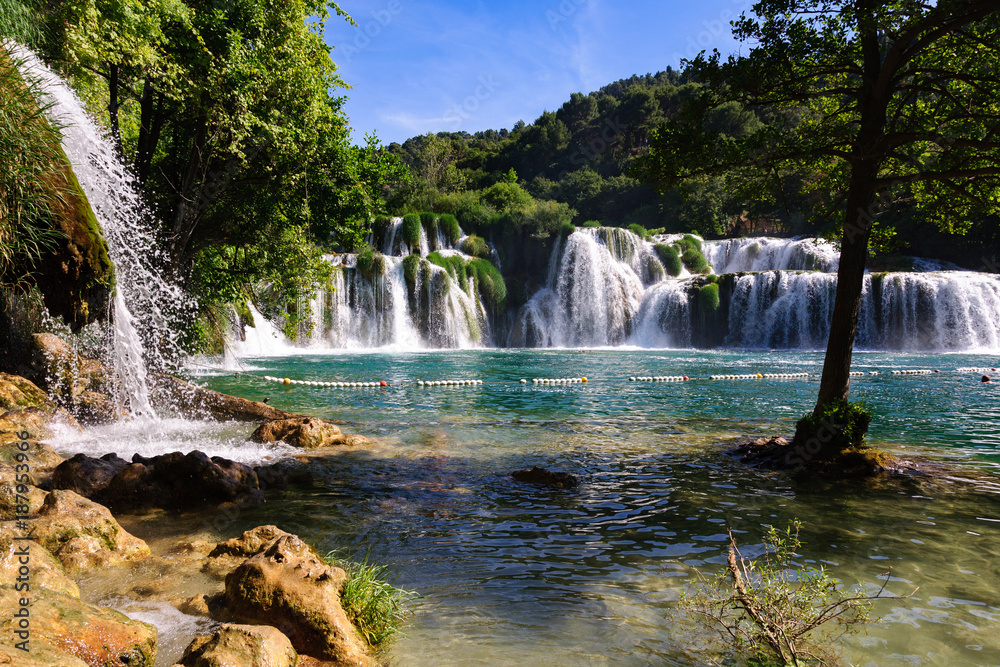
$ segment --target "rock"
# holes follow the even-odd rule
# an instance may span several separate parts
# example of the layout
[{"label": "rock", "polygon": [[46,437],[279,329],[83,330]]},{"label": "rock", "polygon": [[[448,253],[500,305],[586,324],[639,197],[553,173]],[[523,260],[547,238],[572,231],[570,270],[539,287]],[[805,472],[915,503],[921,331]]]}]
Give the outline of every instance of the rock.
[{"label": "rock", "polygon": [[200,387],[168,375],[151,375],[153,396],[155,400],[172,406],[186,416],[198,418],[211,418],[221,421],[233,421],[256,422],[290,418],[296,416],[274,408],[263,403],[227,395]]},{"label": "rock", "polygon": [[234,556],[243,559],[251,557],[259,553],[268,543],[277,538],[292,535],[272,525],[265,525],[256,527],[243,533],[240,537],[217,543],[214,549],[209,553],[209,557]]},{"label": "rock", "polygon": [[54,407],[48,397],[47,393],[29,380],[21,376],[4,373],[0,373],[0,411],[37,407],[47,408]]},{"label": "rock", "polygon": [[131,535],[120,526],[107,508],[68,490],[56,490],[49,493],[32,524],[34,539],[54,554],[69,568],[91,565],[111,564],[126,561],[142,560],[151,553],[145,542]]},{"label": "rock", "polygon": [[198,594],[176,606],[178,610],[185,614],[196,616],[208,617],[211,615],[211,611],[208,598],[203,594]]},{"label": "rock", "polygon": [[0,581],[13,585],[18,576],[19,567],[28,566],[31,590],[44,589],[75,598],[80,598],[80,592],[76,583],[67,576],[62,564],[47,550],[39,544],[31,540],[19,540],[10,542],[0,554]]},{"label": "rock", "polygon": [[188,667],[296,667],[297,655],[288,638],[274,627],[226,624],[210,636],[197,638],[188,648],[178,664]]},{"label": "rock", "polygon": [[126,414],[118,404],[107,394],[87,390],[74,397],[72,412],[81,423],[89,425],[98,425],[111,423],[120,419]]},{"label": "rock", "polygon": [[51,488],[71,490],[86,498],[90,498],[107,488],[113,477],[129,465],[128,461],[119,457],[115,454],[109,454],[97,459],[82,454],[77,455],[59,464],[52,473]]},{"label": "rock", "polygon": [[6,445],[24,440],[21,436],[27,433],[27,441],[39,441],[53,437],[55,429],[69,429],[77,431],[83,431],[74,417],[66,410],[51,406],[49,407],[33,407],[7,411],[0,415],[0,445]]},{"label": "rock", "polygon": [[[28,516],[37,514],[43,504],[46,492],[39,488],[23,481],[25,473],[17,473],[15,467],[11,465],[0,463],[0,520],[11,520],[18,516]],[[27,477],[29,481],[33,478],[29,473]],[[21,482],[16,481],[20,478]]]},{"label": "rock", "polygon": [[345,439],[338,426],[317,418],[303,417],[269,421],[258,427],[250,437],[251,441],[262,443],[281,441],[296,447],[307,448],[316,448],[343,444]]},{"label": "rock", "polygon": [[563,472],[551,471],[536,466],[529,470],[521,470],[515,471],[510,475],[517,481],[534,484],[549,486],[562,489],[575,488],[578,484],[577,478],[572,474]]},{"label": "rock", "polygon": [[[117,611],[85,603],[72,597],[41,589],[31,591],[30,642],[33,647],[37,642],[50,645],[53,649],[69,654],[90,665],[105,667],[152,667],[155,661],[157,642],[157,632],[154,626],[131,619]],[[22,594],[4,586],[0,591],[0,636],[10,636],[18,622],[14,615],[19,608],[18,599]]]},{"label": "rock", "polygon": [[80,421],[90,424],[98,424],[110,422],[123,416],[121,409],[109,394],[108,371],[100,361],[83,358],[68,344],[53,334],[36,334],[32,336],[31,379],[46,390],[56,403],[67,409]]},{"label": "rock", "polygon": [[57,650],[49,645],[35,641],[30,644],[30,652],[26,653],[12,646],[0,645],[0,666],[10,665],[14,667],[89,667],[86,663],[75,657]]},{"label": "rock", "polygon": [[131,464],[111,454],[97,460],[80,454],[63,465],[53,483],[60,488],[72,489],[118,511],[146,508],[185,509],[233,502],[243,505],[261,503],[263,499],[256,473],[248,466],[219,457],[210,458],[202,452],[197,451],[186,454],[178,452],[147,458],[135,455]]},{"label": "rock", "polygon": [[365,645],[340,605],[340,591],[346,579],[345,571],[323,563],[296,535],[283,535],[269,542],[261,552],[247,560],[227,576],[225,597],[228,610],[239,621],[249,623],[265,623],[276,627],[288,637],[296,650],[301,653],[350,665],[374,665],[366,650]]}]

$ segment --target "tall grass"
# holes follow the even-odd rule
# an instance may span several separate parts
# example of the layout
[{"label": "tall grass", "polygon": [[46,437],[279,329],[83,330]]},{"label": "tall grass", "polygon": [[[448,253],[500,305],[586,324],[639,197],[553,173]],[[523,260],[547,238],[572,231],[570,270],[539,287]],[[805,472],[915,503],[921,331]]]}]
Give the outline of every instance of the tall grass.
[{"label": "tall grass", "polygon": [[398,633],[405,617],[404,603],[416,594],[394,586],[387,576],[387,566],[370,563],[367,556],[361,561],[343,559],[337,552],[330,552],[325,559],[328,563],[344,570],[348,577],[341,592],[341,606],[367,643],[374,648],[384,646]]},{"label": "tall grass", "polygon": [[503,277],[495,266],[487,260],[481,259],[475,259],[468,262],[467,269],[469,276],[473,278],[480,294],[491,307],[498,311],[502,311],[506,308],[507,290]]},{"label": "tall grass", "polygon": [[0,0],[0,43],[7,40],[12,40],[20,43],[29,45],[37,43],[41,37],[40,19],[31,3],[26,3],[19,0]]},{"label": "tall grass", "polygon": [[419,215],[415,214],[408,214],[403,217],[401,230],[403,241],[412,248],[416,249],[419,245],[421,233],[421,219]]}]

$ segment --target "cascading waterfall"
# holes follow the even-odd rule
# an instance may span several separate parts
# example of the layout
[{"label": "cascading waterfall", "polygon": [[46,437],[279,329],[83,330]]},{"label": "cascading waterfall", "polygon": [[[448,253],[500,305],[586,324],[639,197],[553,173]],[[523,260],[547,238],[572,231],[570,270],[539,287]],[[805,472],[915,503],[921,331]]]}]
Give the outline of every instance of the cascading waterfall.
[{"label": "cascading waterfall", "polygon": [[839,253],[833,245],[825,241],[813,238],[799,239],[782,239],[762,237],[703,242],[702,252],[716,274],[768,271],[818,271],[828,273],[836,273],[839,263]]},{"label": "cascading waterfall", "polygon": [[[164,356],[163,350],[177,350],[175,328],[170,325],[173,314],[186,308],[188,303],[182,291],[164,280],[156,269],[158,253],[155,236],[150,227],[133,179],[118,157],[112,143],[91,119],[72,90],[35,55],[23,47],[14,47],[15,60],[22,63],[22,74],[37,81],[52,122],[61,128],[63,148],[101,226],[117,276],[112,316],[114,322],[109,347],[110,362],[115,372],[119,405],[134,416],[155,417],[147,384],[147,365],[168,366],[173,360]],[[142,313],[139,327],[132,313]]]}]

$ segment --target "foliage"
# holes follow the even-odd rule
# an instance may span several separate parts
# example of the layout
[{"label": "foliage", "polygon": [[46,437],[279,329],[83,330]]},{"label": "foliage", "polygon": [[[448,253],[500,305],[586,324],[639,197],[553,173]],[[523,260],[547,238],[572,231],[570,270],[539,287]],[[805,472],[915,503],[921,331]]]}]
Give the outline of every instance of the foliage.
[{"label": "foliage", "polygon": [[689,247],[682,253],[681,258],[683,264],[691,273],[700,274],[706,274],[710,273],[710,268],[707,262],[701,252],[693,247]]},{"label": "foliage", "polygon": [[683,268],[682,261],[677,249],[674,246],[660,243],[653,246],[656,252],[668,274],[674,277],[679,276]]},{"label": "foliage", "polygon": [[825,664],[830,644],[839,636],[858,633],[872,622],[870,615],[874,600],[896,596],[883,595],[885,586],[872,596],[862,590],[845,592],[823,568],[804,568],[794,562],[801,544],[799,537],[800,522],[794,521],[783,534],[770,525],[764,540],[765,553],[755,560],[747,560],[739,550],[731,532],[726,569],[713,580],[699,579],[692,583],[696,593],[682,596],[681,605],[706,619],[738,653],[759,664],[800,665]]},{"label": "foliage", "polygon": [[691,234],[685,234],[682,238],[683,242],[687,248],[693,248],[701,252],[702,250],[702,244],[701,240],[697,237]]},{"label": "foliage", "polygon": [[418,254],[410,254],[404,258],[402,263],[404,279],[408,287],[411,291],[415,289],[417,274],[421,260]]},{"label": "foliage", "polygon": [[458,242],[461,235],[461,230],[458,221],[455,216],[449,213],[444,213],[439,216],[439,223],[444,234],[449,243],[453,245]]},{"label": "foliage", "polygon": [[403,217],[401,229],[402,240],[413,249],[419,247],[421,234],[421,219],[419,215],[415,214],[408,214]]},{"label": "foliage", "polygon": [[488,259],[491,254],[491,250],[484,239],[476,235],[472,235],[466,237],[462,242],[459,249],[467,255],[483,259]]},{"label": "foliage", "polygon": [[40,23],[39,18],[32,3],[19,0],[0,0],[0,42],[11,40],[23,44],[33,44],[39,41],[41,37]]},{"label": "foliage", "polygon": [[462,291],[468,291],[467,268],[466,261],[461,256],[457,255],[443,256],[440,253],[434,252],[427,255],[427,261],[446,270],[455,280],[457,280]]},{"label": "foliage", "polygon": [[562,238],[566,238],[576,232],[576,227],[570,222],[564,222],[559,229],[559,233]]},{"label": "foliage", "polygon": [[475,259],[468,262],[467,269],[469,277],[473,278],[479,292],[490,307],[497,311],[502,311],[506,308],[507,290],[503,277],[497,268],[487,260],[481,259]]},{"label": "foliage", "polygon": [[647,229],[639,223],[633,223],[627,226],[630,231],[646,241],[651,240],[651,235]]},{"label": "foliage", "polygon": [[804,447],[806,452],[819,459],[829,458],[850,449],[860,449],[865,447],[865,436],[872,419],[872,413],[862,404],[839,400],[834,400],[823,405],[816,411],[801,418],[797,423],[793,442]]},{"label": "foliage", "polygon": [[714,314],[718,309],[720,305],[719,285],[714,283],[709,283],[698,288],[697,296],[699,305],[703,314]]},{"label": "foliage", "polygon": [[584,228],[597,228],[602,226],[601,222],[597,220],[588,220],[584,222],[580,225]]},{"label": "foliage", "polygon": [[405,616],[404,603],[416,594],[394,586],[392,580],[387,579],[387,566],[370,563],[367,556],[361,561],[343,559],[335,552],[330,552],[325,559],[329,564],[344,570],[347,575],[347,580],[340,593],[341,604],[348,617],[368,644],[376,648],[386,645],[399,631]]}]

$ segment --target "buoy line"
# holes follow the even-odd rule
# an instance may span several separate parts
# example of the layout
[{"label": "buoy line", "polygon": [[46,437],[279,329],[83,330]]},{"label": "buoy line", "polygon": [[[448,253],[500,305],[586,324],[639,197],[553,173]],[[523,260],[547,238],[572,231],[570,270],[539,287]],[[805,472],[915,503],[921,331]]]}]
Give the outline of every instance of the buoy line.
[{"label": "buoy line", "polygon": [[981,368],[965,367],[956,368],[956,372],[965,373],[978,373],[983,374],[997,371],[997,368],[989,368],[985,367]]},{"label": "buoy line", "polygon": [[[578,377],[576,378],[533,378],[530,382],[534,385],[550,385],[573,384],[587,383],[589,381],[587,377]],[[527,384],[527,379],[521,379],[520,383],[523,385]]]},{"label": "buoy line", "polygon": [[630,382],[682,382],[691,379],[687,376],[636,376],[628,378]]},{"label": "buoy line", "polygon": [[940,372],[939,370],[919,369],[915,369],[911,370],[896,370],[890,371],[894,375],[927,375]]},{"label": "buoy line", "polygon": [[315,381],[295,380],[287,378],[280,378],[272,376],[262,376],[265,381],[276,382],[287,386],[292,385],[316,387],[351,388],[385,388],[390,386],[387,381],[373,382],[327,382]]},{"label": "buoy line", "polygon": [[418,386],[425,387],[448,386],[474,386],[483,385],[485,381],[479,380],[448,380],[432,381],[418,380],[417,382]]},{"label": "buoy line", "polygon": [[755,374],[729,374],[711,375],[709,379],[716,380],[734,380],[757,379],[777,379],[794,378],[809,377],[809,373],[803,372],[798,373],[787,373],[775,374],[771,373],[763,374],[759,373]]}]

